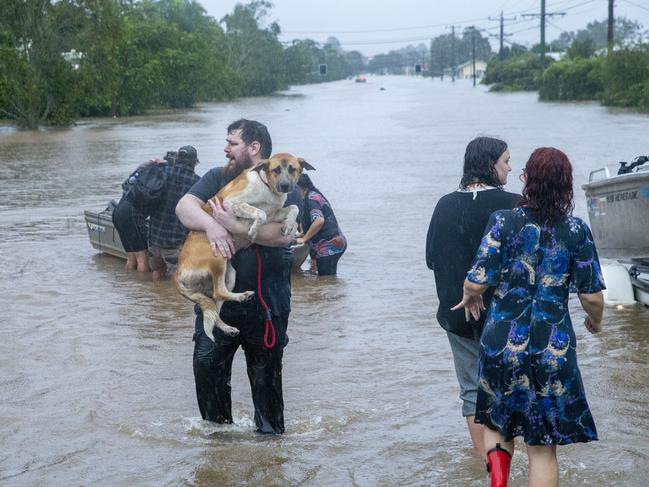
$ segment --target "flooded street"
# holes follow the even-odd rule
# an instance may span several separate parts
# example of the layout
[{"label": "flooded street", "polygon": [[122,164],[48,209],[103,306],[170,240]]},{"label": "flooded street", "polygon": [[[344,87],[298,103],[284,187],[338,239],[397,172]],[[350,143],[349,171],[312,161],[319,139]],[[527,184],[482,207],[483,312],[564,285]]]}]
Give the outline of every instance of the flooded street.
[{"label": "flooded street", "polygon": [[[366,84],[347,81],[294,88],[276,96],[200,106],[197,110],[126,119],[83,121],[77,127],[32,133],[0,126],[0,306],[3,316],[0,338],[0,486],[230,486],[486,486],[489,482],[481,462],[472,457],[447,338],[433,317],[437,303],[432,272],[427,269],[424,257],[425,234],[437,198],[458,187],[466,144],[478,134],[505,138],[513,155],[508,190],[521,191],[518,175],[533,148],[547,144],[563,149],[574,163],[576,215],[587,219],[585,198],[581,187],[591,170],[649,152],[649,116],[609,110],[594,104],[539,104],[535,93],[491,94],[468,83],[401,77],[370,77]],[[198,174],[225,162],[223,151],[226,125],[242,116],[267,123],[277,152],[289,152],[307,159],[317,170],[310,176],[331,202],[350,245],[334,278],[319,278],[307,271],[294,276],[288,347],[284,355],[284,394],[287,433],[282,438],[255,435],[252,403],[242,352],[238,353],[232,370],[234,425],[215,425],[201,420],[195,398],[192,370],[193,309],[169,281],[159,283],[125,270],[123,260],[96,253],[89,243],[82,210],[99,210],[121,195],[120,183],[140,162],[190,143],[198,149]],[[606,309],[603,334],[593,337],[582,327],[583,315],[572,301],[581,373],[601,441],[558,449],[563,486],[645,486],[649,475],[649,308]],[[520,449],[513,462],[511,487],[527,485],[525,456]]]}]

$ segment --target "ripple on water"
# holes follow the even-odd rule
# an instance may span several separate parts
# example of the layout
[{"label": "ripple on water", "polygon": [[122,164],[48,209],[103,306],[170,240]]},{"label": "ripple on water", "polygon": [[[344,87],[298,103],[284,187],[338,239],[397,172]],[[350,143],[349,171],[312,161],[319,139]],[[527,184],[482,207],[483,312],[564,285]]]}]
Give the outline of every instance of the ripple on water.
[{"label": "ripple on water", "polygon": [[[300,96],[262,97],[130,120],[95,120],[75,128],[34,132],[0,129],[0,177],[7,200],[0,205],[0,292],[4,322],[0,330],[1,410],[0,475],[20,475],[0,482],[10,485],[38,485],[44,478],[56,485],[326,485],[485,485],[486,475],[471,453],[446,336],[434,320],[436,300],[432,273],[426,268],[423,249],[428,221],[438,197],[456,188],[467,141],[486,131],[508,139],[515,171],[533,148],[542,143],[561,146],[573,158],[576,186],[605,161],[616,161],[645,150],[649,116],[609,112],[596,106],[539,103],[535,94],[494,95],[469,85],[401,77],[381,77],[382,93],[370,79],[366,87],[347,81],[291,89]],[[122,260],[97,254],[89,245],[82,210],[104,208],[107,201],[120,195],[120,183],[138,162],[192,141],[206,160],[221,161],[223,129],[242,115],[271,121],[274,140],[315,164],[317,185],[330,199],[349,242],[349,250],[339,263],[339,277],[322,279],[307,271],[294,275],[292,311],[283,373],[287,434],[277,438],[255,435],[247,373],[241,351],[235,358],[232,379],[235,424],[219,426],[197,419],[192,368],[193,311],[169,283],[152,283],[149,276],[126,271]],[[649,395],[649,309],[606,310],[605,333],[594,337],[582,330],[583,313],[573,309],[582,376],[602,441],[560,449],[562,485],[642,485],[649,474],[646,399]],[[522,454],[514,458],[513,485],[525,485],[526,459]],[[576,190],[576,215],[585,216],[585,196]],[[214,163],[197,166],[202,175]],[[509,189],[521,190],[515,179]]]}]

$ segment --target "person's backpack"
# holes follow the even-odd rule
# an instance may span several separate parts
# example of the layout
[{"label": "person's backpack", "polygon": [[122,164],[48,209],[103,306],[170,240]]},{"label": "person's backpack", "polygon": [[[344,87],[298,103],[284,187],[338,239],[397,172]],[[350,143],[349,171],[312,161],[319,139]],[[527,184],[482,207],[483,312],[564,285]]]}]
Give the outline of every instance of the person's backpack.
[{"label": "person's backpack", "polygon": [[163,199],[165,193],[168,174],[166,170],[168,164],[162,163],[153,163],[140,167],[132,173],[122,185],[126,199],[133,205],[133,207],[148,217],[158,209]]}]

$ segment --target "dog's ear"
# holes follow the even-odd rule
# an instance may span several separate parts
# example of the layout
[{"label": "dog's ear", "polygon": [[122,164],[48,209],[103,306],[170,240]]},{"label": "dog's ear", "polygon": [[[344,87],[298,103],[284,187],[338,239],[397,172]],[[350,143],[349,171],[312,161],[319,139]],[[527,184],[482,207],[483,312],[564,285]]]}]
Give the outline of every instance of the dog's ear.
[{"label": "dog's ear", "polygon": [[267,170],[268,167],[270,163],[270,160],[266,159],[267,160],[263,160],[253,167],[250,169],[253,171],[260,172],[263,170]]},{"label": "dog's ear", "polygon": [[298,162],[299,162],[303,170],[315,170],[315,168],[311,165],[304,159],[302,158],[298,158]]}]

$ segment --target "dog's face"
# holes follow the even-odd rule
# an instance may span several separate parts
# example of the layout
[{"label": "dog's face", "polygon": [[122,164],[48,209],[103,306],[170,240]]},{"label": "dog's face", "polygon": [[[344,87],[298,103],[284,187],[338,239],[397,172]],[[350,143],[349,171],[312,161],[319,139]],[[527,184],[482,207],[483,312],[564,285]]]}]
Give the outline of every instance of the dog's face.
[{"label": "dog's face", "polygon": [[310,164],[302,158],[298,158],[288,153],[281,153],[273,155],[270,159],[263,161],[251,169],[258,172],[264,171],[267,183],[273,191],[280,193],[289,193],[293,191],[303,170],[315,170]]}]

